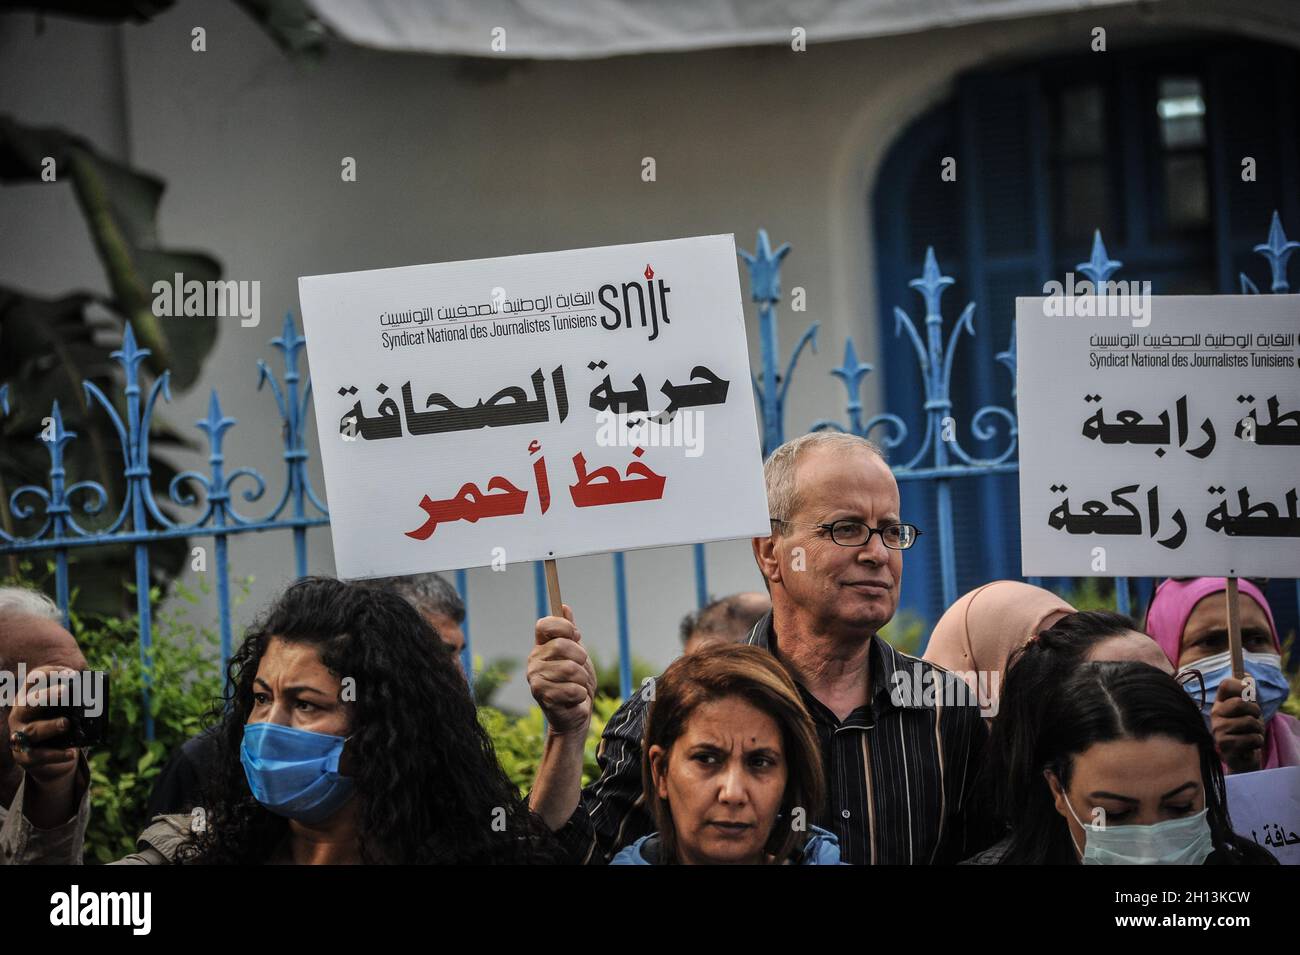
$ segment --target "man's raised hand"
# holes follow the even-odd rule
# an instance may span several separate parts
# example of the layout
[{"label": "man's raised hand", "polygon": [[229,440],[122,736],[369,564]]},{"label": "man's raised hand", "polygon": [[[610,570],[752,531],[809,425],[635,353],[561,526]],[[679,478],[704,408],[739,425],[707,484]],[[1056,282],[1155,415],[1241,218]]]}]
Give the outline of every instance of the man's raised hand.
[{"label": "man's raised hand", "polygon": [[531,692],[547,719],[551,733],[559,735],[578,734],[585,738],[590,722],[597,682],[595,671],[575,623],[571,608],[566,603],[562,607],[563,616],[546,616],[537,621],[535,633],[536,644],[528,657],[527,680]]}]

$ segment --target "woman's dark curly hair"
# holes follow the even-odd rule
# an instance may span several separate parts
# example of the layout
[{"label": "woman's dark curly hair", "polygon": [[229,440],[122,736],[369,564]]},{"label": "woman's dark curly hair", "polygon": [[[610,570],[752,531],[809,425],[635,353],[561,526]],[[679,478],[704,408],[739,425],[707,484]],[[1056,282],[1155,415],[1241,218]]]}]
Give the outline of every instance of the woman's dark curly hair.
[{"label": "woman's dark curly hair", "polygon": [[239,757],[244,727],[253,705],[253,680],[271,639],[312,645],[333,675],[354,679],[355,701],[348,703],[352,734],[360,848],[364,862],[393,864],[436,863],[550,862],[559,855],[548,829],[529,810],[501,768],[453,656],[423,617],[402,598],[367,587],[327,578],[304,578],[291,585],[252,629],[230,661],[224,706],[217,704],[217,758],[203,794],[208,824],[181,853],[181,861],[210,864],[258,864],[268,860],[288,831],[288,820],[270,812],[253,798]]}]

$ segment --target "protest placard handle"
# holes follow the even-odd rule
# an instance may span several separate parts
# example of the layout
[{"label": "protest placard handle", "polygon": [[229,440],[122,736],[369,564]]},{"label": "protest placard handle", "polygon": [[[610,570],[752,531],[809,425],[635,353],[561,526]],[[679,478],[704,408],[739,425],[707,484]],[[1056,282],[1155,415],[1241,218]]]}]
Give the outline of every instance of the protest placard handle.
[{"label": "protest placard handle", "polygon": [[554,559],[544,559],[544,565],[547,587],[549,610],[550,615],[563,617],[562,602],[558,578],[556,563]]},{"label": "protest placard handle", "polygon": [[1239,611],[1239,601],[1238,578],[1233,576],[1226,577],[1227,587],[1226,592],[1229,646],[1233,677],[1240,680],[1245,675]]}]

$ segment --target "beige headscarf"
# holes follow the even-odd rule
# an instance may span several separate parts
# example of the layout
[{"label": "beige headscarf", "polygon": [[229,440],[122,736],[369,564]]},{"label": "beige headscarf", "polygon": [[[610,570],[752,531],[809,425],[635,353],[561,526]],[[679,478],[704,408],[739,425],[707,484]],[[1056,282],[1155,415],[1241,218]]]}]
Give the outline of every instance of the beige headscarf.
[{"label": "beige headscarf", "polygon": [[1065,615],[1076,610],[1052,592],[1019,581],[1001,580],[984,585],[962,596],[944,613],[933,632],[922,659],[965,675],[969,684],[972,671],[997,672],[998,677],[985,683],[991,690],[994,704],[1004,679],[1006,664],[1013,653],[1026,644],[1039,632],[1050,627]]}]

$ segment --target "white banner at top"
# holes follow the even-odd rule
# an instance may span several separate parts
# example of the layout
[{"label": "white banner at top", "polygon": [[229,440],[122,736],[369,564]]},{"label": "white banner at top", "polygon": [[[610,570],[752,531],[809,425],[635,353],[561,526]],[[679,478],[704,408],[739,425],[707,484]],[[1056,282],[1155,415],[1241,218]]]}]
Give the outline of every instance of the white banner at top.
[{"label": "white banner at top", "polygon": [[1135,0],[744,0],[568,0],[542,3],[531,0],[307,0],[309,6],[332,31],[352,43],[384,49],[496,58],[569,59],[779,43],[796,50],[815,43],[898,34],[986,21],[1125,5]]}]

